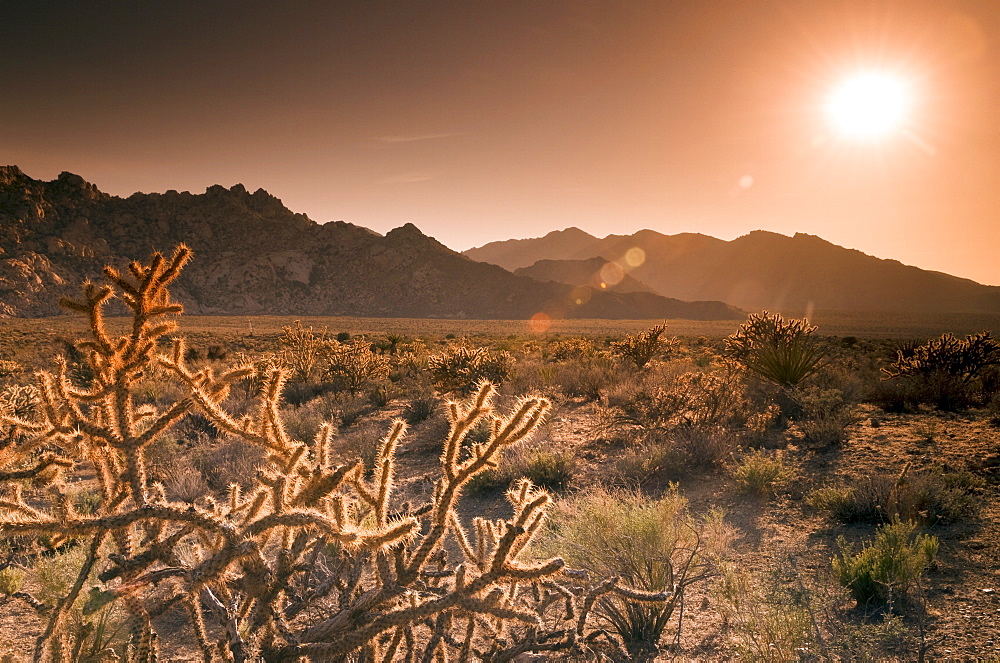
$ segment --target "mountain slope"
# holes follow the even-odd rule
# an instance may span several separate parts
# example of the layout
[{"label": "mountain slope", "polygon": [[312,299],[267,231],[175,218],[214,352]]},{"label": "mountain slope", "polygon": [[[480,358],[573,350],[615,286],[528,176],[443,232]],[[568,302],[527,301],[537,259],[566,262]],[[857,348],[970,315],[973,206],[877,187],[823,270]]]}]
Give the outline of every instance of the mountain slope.
[{"label": "mountain slope", "polygon": [[[729,242],[698,234],[665,235],[645,229],[632,235],[611,235],[585,244],[577,240],[561,242],[557,232],[535,240],[496,242],[464,252],[470,257],[514,269],[521,262],[544,260],[576,260],[598,256],[627,267],[629,274],[665,296],[686,300],[720,300],[745,309],[767,308],[800,313],[813,308],[881,312],[938,313],[1000,311],[1000,287],[982,285],[973,281],[873,257],[856,250],[840,247],[820,238],[802,233],[790,237],[766,231],[755,231]],[[628,269],[627,251],[640,248],[644,261]],[[517,260],[510,259],[509,250],[517,242]]]},{"label": "mountain slope", "polygon": [[169,251],[180,242],[189,244],[196,256],[177,282],[176,295],[190,313],[229,314],[346,315],[400,317],[527,318],[541,311],[552,316],[638,318],[668,317],[731,318],[740,314],[719,302],[690,304],[646,293],[596,292],[581,306],[570,285],[541,282],[463,257],[408,224],[383,235],[343,222],[319,224],[291,211],[263,189],[250,194],[242,185],[209,187],[203,195],[172,191],[119,198],[103,193],[77,175],[64,173],[52,182],[33,180],[15,167],[0,167],[0,316],[50,315],[59,312],[56,303],[60,295],[76,295],[83,279],[96,277],[104,264],[123,265],[133,259],[145,259],[153,250]]},{"label": "mountain slope", "polygon": [[626,273],[617,264],[599,257],[582,260],[540,260],[528,267],[522,267],[513,270],[515,274],[532,278],[541,281],[553,281],[566,284],[623,293],[632,292],[656,293],[652,288]]}]

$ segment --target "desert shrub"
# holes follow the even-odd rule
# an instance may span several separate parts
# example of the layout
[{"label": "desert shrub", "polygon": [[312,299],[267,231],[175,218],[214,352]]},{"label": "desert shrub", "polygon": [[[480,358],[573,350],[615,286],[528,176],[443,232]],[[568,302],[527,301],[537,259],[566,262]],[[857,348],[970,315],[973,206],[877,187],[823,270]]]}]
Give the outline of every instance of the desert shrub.
[{"label": "desert shrub", "polygon": [[716,371],[710,372],[690,371],[676,377],[671,384],[646,391],[638,391],[630,402],[622,403],[622,415],[629,421],[650,431],[668,431],[675,428],[720,427],[744,427],[752,413],[743,383],[735,373]]},{"label": "desert shrub", "polygon": [[987,407],[987,413],[989,418],[989,422],[995,427],[1000,427],[1000,394],[995,394],[991,399]]},{"label": "desert shrub", "polygon": [[720,468],[740,447],[740,438],[733,430],[718,426],[700,426],[696,428],[684,428],[674,431],[671,436],[672,443],[684,465],[688,470],[693,469],[708,470]]},{"label": "desert shrub", "polygon": [[513,358],[507,351],[493,351],[485,347],[472,348],[460,346],[447,348],[442,354],[433,355],[428,358],[428,369],[432,377],[433,384],[443,393],[469,394],[480,384],[486,382],[499,385],[507,378],[513,367]]},{"label": "desert shrub", "polygon": [[535,485],[555,491],[563,491],[570,487],[576,471],[576,463],[571,453],[563,451],[552,451],[542,448],[531,448],[519,447],[506,456],[494,467],[475,477],[466,487],[471,494],[487,494],[505,490],[522,479],[527,478]]},{"label": "desert shrub", "polygon": [[56,341],[60,349],[61,361],[65,362],[67,376],[75,386],[86,388],[90,386],[94,378],[94,368],[88,360],[86,352],[70,340],[61,338]]},{"label": "desert shrub", "polygon": [[415,424],[426,420],[432,415],[439,404],[439,400],[431,393],[422,393],[413,397],[407,405],[403,415],[404,419],[410,424]]},{"label": "desert shrub", "polygon": [[845,400],[842,392],[837,389],[822,389],[817,386],[796,392],[796,396],[801,412],[799,426],[808,441],[824,446],[839,445],[847,439],[847,428],[857,420],[849,403]]},{"label": "desert shrub", "polygon": [[659,478],[674,480],[682,478],[690,473],[685,457],[669,440],[644,440],[636,444],[628,447],[617,458],[614,465],[617,483],[629,486],[641,485]]},{"label": "desert shrub", "polygon": [[[168,497],[187,503],[193,503],[211,492],[209,485],[202,473],[187,458],[185,462],[175,464],[165,470],[165,477],[163,483]],[[220,481],[215,482],[222,489]]]},{"label": "desert shrub", "polygon": [[1000,345],[990,332],[982,332],[960,340],[949,332],[916,347],[897,350],[895,361],[882,369],[889,380],[908,380],[919,386],[922,400],[937,405],[940,409],[951,410],[968,405],[982,399],[982,379],[987,368],[1000,364]]},{"label": "desert shrub", "polygon": [[908,466],[898,474],[877,473],[860,477],[849,483],[842,483],[818,488],[809,495],[808,502],[815,509],[827,512],[841,522],[879,524],[896,520],[913,521],[928,526],[958,522],[973,517],[978,510],[980,499],[978,495],[986,485],[983,479],[969,472],[947,472],[939,468],[920,472],[910,472]]},{"label": "desert shrub", "polygon": [[793,388],[822,367],[826,352],[818,338],[813,335],[818,327],[809,325],[807,320],[790,319],[786,321],[781,315],[764,312],[757,314],[751,314],[735,333],[725,340],[725,356],[732,362],[746,370],[783,388]]},{"label": "desert shrub", "polygon": [[615,461],[615,470],[618,481],[626,485],[634,485],[657,481],[682,481],[691,477],[693,473],[720,470],[739,448],[739,438],[733,431],[716,427],[702,427],[689,429],[679,429],[667,435],[653,436],[643,436],[636,442],[631,443]]},{"label": "desert shrub", "polygon": [[265,465],[265,455],[261,448],[237,436],[224,438],[216,443],[195,448],[191,455],[191,460],[211,489],[218,492],[227,491],[231,485],[239,485],[248,488],[255,484],[260,468]]},{"label": "desert shrub", "polygon": [[544,355],[548,360],[560,362],[567,361],[573,361],[592,357],[598,352],[591,339],[581,338],[570,338],[552,342],[545,348]]},{"label": "desert shrub", "polygon": [[624,381],[630,379],[630,371],[625,370],[622,364],[605,354],[600,354],[593,357],[554,365],[551,380],[563,393],[569,396],[582,398],[588,401],[598,401],[609,387],[619,385]]},{"label": "desert shrub", "polygon": [[367,422],[343,431],[331,440],[330,451],[331,455],[339,461],[343,463],[349,464],[361,461],[364,468],[374,468],[383,435],[383,427],[373,422]]},{"label": "desert shrub", "polygon": [[16,566],[8,565],[0,570],[0,594],[8,597],[20,591],[24,585],[28,574],[22,569]]},{"label": "desert shrub", "polygon": [[16,361],[5,359],[0,359],[0,379],[6,379],[15,377],[24,371],[22,365]]},{"label": "desert shrub", "polygon": [[[658,499],[647,498],[637,492],[599,488],[559,501],[546,527],[544,549],[560,550],[569,564],[602,576],[619,576],[643,592],[631,596],[627,593],[609,594],[598,599],[597,612],[617,637],[632,660],[653,660],[656,656],[663,633],[688,587],[704,580],[712,574],[714,555],[719,553],[721,538],[703,537],[705,530],[688,512],[687,503],[675,487]],[[667,601],[655,604],[648,602],[648,596],[663,596]]]},{"label": "desert shrub", "polygon": [[565,490],[571,485],[576,469],[576,464],[572,453],[567,451],[552,451],[540,449],[529,454],[520,470],[522,475],[536,485],[555,491]]},{"label": "desert shrub", "polygon": [[712,592],[718,600],[721,614],[734,635],[736,654],[739,660],[781,663],[788,661],[802,660],[809,651],[814,638],[808,595],[781,582],[779,569],[761,570],[726,563]]},{"label": "desert shrub", "polygon": [[613,354],[634,365],[637,369],[641,369],[657,356],[672,351],[679,343],[678,339],[674,338],[665,341],[660,338],[666,329],[666,324],[657,325],[646,331],[631,335],[626,335],[624,339],[612,342],[610,347]]},{"label": "desert shrub", "polygon": [[374,353],[367,344],[357,343],[350,345],[343,345],[333,342],[327,349],[324,359],[323,379],[332,384],[335,390],[358,393],[384,382],[389,378],[390,362],[386,356]]},{"label": "desert shrub", "polygon": [[892,599],[904,599],[911,588],[919,581],[925,570],[935,562],[939,547],[939,539],[930,535],[915,535],[916,524],[908,521],[896,521],[879,527],[874,542],[864,545],[859,552],[841,536],[838,540],[838,551],[832,562],[834,575],[842,586],[848,588],[859,606],[881,605]]},{"label": "desert shrub", "polygon": [[769,454],[761,450],[752,450],[737,461],[732,473],[738,490],[745,493],[761,495],[768,493],[773,493],[778,486],[790,478],[791,473],[780,456]]},{"label": "desert shrub", "polygon": [[99,491],[91,488],[87,488],[77,491],[71,495],[72,502],[77,512],[83,515],[87,515],[95,513],[99,508],[104,498]]}]

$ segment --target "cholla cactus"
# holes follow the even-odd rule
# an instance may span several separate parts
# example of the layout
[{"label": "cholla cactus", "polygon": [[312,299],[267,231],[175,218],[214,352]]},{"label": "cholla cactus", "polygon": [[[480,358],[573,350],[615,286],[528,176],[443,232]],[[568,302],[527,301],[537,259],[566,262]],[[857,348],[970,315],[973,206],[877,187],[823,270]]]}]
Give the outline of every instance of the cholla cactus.
[{"label": "cholla cactus", "polygon": [[[474,519],[471,531],[455,513],[462,489],[477,474],[496,465],[502,451],[530,437],[550,407],[545,398],[524,399],[507,415],[493,412],[494,387],[484,382],[468,401],[448,403],[449,427],[432,496],[423,506],[395,503],[396,450],[407,430],[402,420],[393,423],[370,467],[331,464],[334,426],[325,424],[311,442],[291,438],[283,425],[278,406],[286,373],[276,368],[265,379],[254,416],[235,418],[223,406],[231,386],[252,376],[253,369],[244,365],[217,376],[209,366],[194,370],[185,363],[184,342],[175,340],[168,354],[157,354],[161,338],[177,329],[172,317],[182,311],[166,291],[191,254],[183,245],[168,260],[156,253],[148,265],[132,263],[129,277],[107,267],[108,286],[85,285],[83,302],[63,302],[89,318],[91,339],[79,344],[93,370],[93,380],[84,388],[70,381],[63,361],[54,373],[40,373],[41,407],[35,419],[2,416],[22,433],[0,458],[0,538],[32,536],[78,540],[87,554],[69,591],[53,605],[43,605],[22,591],[15,594],[40,611],[46,627],[36,643],[35,661],[70,661],[90,637],[87,629],[71,629],[70,613],[92,614],[114,604],[126,612],[132,626],[118,651],[102,653],[131,661],[156,660],[155,618],[174,607],[186,610],[204,660],[338,660],[356,651],[366,660],[457,658],[505,661],[525,652],[600,646],[600,631],[590,632],[587,618],[599,595],[611,591],[635,593],[611,579],[565,587],[561,558],[533,561],[523,555],[544,517],[551,497],[524,480],[508,493],[514,515],[508,520]],[[232,486],[226,495],[198,507],[167,500],[165,489],[147,476],[145,455],[150,443],[192,413],[207,417],[217,428],[267,451],[267,461],[251,488]],[[133,404],[133,393],[145,372],[157,367],[184,386],[185,397],[161,409]],[[78,513],[60,476],[86,461],[96,467],[102,499],[93,514]],[[117,291],[132,312],[132,326],[122,336],[111,335],[105,325],[103,306]],[[468,446],[465,436],[485,421],[490,433],[487,440]],[[48,491],[27,500],[20,481],[48,484]],[[206,620],[214,621],[225,635],[221,643],[212,640]],[[450,562],[446,553],[449,537],[462,557]],[[101,584],[83,593],[95,572]]]},{"label": "cholla cactus", "polygon": [[979,334],[969,335],[962,341],[949,332],[907,351],[901,350],[897,352],[896,360],[882,369],[887,379],[910,378],[917,380],[933,402],[943,409],[952,409],[974,401],[973,394],[978,382],[980,387],[986,369],[1000,364],[1000,344],[988,330]]},{"label": "cholla cactus", "polygon": [[367,343],[342,344],[335,342],[328,350],[325,358],[326,364],[323,374],[324,380],[331,382],[336,390],[360,393],[370,386],[387,380],[390,373],[390,362],[387,356],[374,353]]},{"label": "cholla cactus", "polygon": [[635,365],[637,369],[641,369],[650,361],[662,352],[670,352],[679,345],[679,340],[675,338],[664,340],[660,338],[667,328],[665,323],[634,335],[627,335],[623,340],[612,342],[611,347],[612,353],[619,356]]},{"label": "cholla cactus", "polygon": [[513,367],[513,358],[507,351],[492,351],[488,348],[482,347],[472,348],[460,346],[446,349],[442,354],[429,356],[428,366],[434,385],[443,393],[471,394],[477,387],[483,380],[498,384],[507,379]]}]

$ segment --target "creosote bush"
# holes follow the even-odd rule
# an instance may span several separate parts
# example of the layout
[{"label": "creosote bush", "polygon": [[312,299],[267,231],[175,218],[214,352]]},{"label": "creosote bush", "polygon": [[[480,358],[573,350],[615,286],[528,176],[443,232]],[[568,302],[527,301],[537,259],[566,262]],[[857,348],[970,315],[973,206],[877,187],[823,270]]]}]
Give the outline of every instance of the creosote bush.
[{"label": "creosote bush", "polygon": [[733,477],[737,487],[741,492],[759,495],[773,493],[778,486],[790,478],[791,472],[779,455],[771,455],[761,450],[753,450],[739,459],[733,469]]},{"label": "creosote bush", "polygon": [[[67,661],[80,652],[127,661],[155,661],[157,654],[156,618],[167,612],[185,616],[203,660],[257,661],[439,659],[508,661],[525,652],[574,651],[599,656],[619,644],[591,625],[593,606],[613,595],[639,602],[648,610],[675,605],[671,591],[628,587],[618,578],[567,572],[563,558],[531,559],[525,553],[544,521],[552,498],[529,481],[519,481],[506,493],[513,513],[509,519],[474,518],[470,526],[456,515],[456,505],[467,482],[497,464],[502,452],[531,436],[551,406],[542,398],[522,398],[505,414],[493,410],[494,386],[484,383],[466,400],[445,405],[449,423],[431,496],[422,504],[399,503],[394,497],[397,451],[407,432],[403,420],[392,422],[369,466],[358,461],[334,464],[335,427],[327,422],[310,441],[290,437],[282,418],[280,400],[287,373],[277,366],[244,392],[255,402],[246,415],[233,415],[223,407],[234,386],[255,377],[255,368],[243,364],[217,374],[212,365],[188,366],[180,338],[162,355],[161,340],[176,331],[181,306],[171,300],[168,289],[192,254],[181,245],[169,260],[156,253],[148,264],[132,263],[125,275],[108,266],[104,273],[109,285],[85,284],[82,301],[64,300],[63,305],[88,319],[90,337],[76,345],[92,377],[86,385],[71,378],[66,360],[40,375],[40,407],[33,417],[1,416],[20,433],[0,458],[0,538],[46,537],[54,548],[74,542],[58,559],[62,568],[55,575],[38,566],[31,572],[46,594],[44,602],[21,591],[12,595],[38,610],[44,627],[35,645],[35,661]],[[244,485],[230,484],[221,497],[206,496],[193,505],[173,500],[149,472],[147,452],[181,421],[196,414],[205,418],[222,434],[259,451],[261,464]],[[79,513],[63,478],[84,462],[95,468],[101,498],[90,513]],[[184,396],[171,403],[136,403],[136,389],[155,366],[182,387]],[[686,534],[677,557],[660,562],[674,586],[692,580],[698,544]],[[115,295],[131,310],[131,323],[121,336],[108,332],[103,307]],[[299,350],[310,353],[315,336],[293,329]],[[483,423],[488,435],[467,445],[466,436]],[[27,498],[25,480],[46,488]],[[313,369],[305,360],[297,369],[303,375]],[[126,628],[104,628],[116,619]]]}]

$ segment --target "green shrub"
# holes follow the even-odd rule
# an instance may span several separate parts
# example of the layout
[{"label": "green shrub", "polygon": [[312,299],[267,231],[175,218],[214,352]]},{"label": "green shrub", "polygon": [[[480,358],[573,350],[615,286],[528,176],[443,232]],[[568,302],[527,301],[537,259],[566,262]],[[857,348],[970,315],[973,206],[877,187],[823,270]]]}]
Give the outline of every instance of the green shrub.
[{"label": "green shrub", "polygon": [[980,501],[978,495],[986,484],[983,479],[967,471],[947,472],[939,468],[920,472],[910,472],[908,465],[900,474],[877,473],[860,477],[849,484],[842,483],[820,488],[810,494],[807,502],[815,509],[828,512],[840,522],[879,524],[900,520],[917,522],[927,526],[957,522],[973,517],[978,510]]},{"label": "green shrub", "polygon": [[916,525],[909,521],[898,521],[881,526],[877,531],[874,543],[864,545],[859,552],[841,536],[838,540],[838,552],[832,561],[833,572],[840,584],[849,589],[859,606],[881,605],[895,598],[904,599],[908,592],[919,580],[925,570],[935,562],[939,547],[939,539],[930,535],[914,535]]},{"label": "green shrub", "polygon": [[826,353],[814,333],[818,327],[809,325],[807,320],[790,319],[786,321],[781,315],[764,312],[757,314],[751,314],[746,322],[741,325],[736,333],[728,337],[725,342],[725,356],[740,367],[784,388],[794,387],[818,370],[823,364]]},{"label": "green shrub", "polygon": [[540,449],[529,454],[525,460],[522,468],[518,468],[524,477],[541,487],[556,491],[566,490],[572,482],[576,469],[576,463],[572,453],[567,451],[551,451]]},{"label": "green shrub", "polygon": [[651,605],[639,595],[608,594],[598,600],[597,610],[634,660],[652,660],[656,655],[661,637],[678,604],[688,587],[707,578],[712,567],[713,554],[719,554],[722,537],[703,537],[704,531],[688,512],[686,499],[674,487],[659,499],[650,499],[636,492],[599,488],[558,502],[548,523],[543,542],[544,550],[560,551],[570,566],[604,576],[619,576],[637,588],[653,594],[669,593],[670,599],[666,603]]},{"label": "green shrub", "polygon": [[0,595],[9,596],[20,591],[24,584],[27,577],[26,572],[21,568],[14,566],[7,566],[0,570]]},{"label": "green shrub", "polygon": [[733,475],[737,487],[741,492],[762,495],[766,493],[773,493],[778,485],[790,478],[790,471],[786,466],[780,456],[772,456],[761,450],[754,450],[740,458],[733,470]]}]

